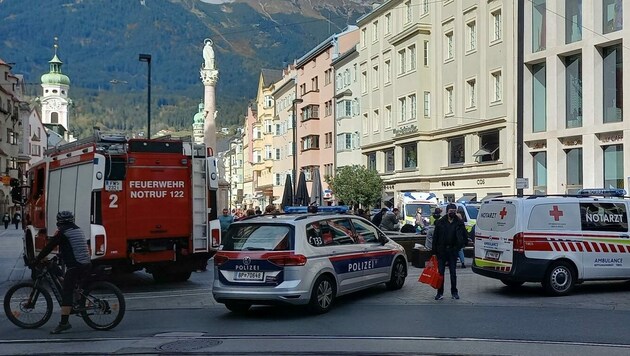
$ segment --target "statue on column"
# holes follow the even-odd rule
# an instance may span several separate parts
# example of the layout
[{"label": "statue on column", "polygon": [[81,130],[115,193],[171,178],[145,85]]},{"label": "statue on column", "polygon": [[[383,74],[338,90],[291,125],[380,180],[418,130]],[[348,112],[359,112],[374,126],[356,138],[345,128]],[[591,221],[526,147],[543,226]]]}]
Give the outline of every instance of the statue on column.
[{"label": "statue on column", "polygon": [[215,69],[215,62],[214,51],[212,46],[214,42],[210,39],[205,39],[204,42],[205,44],[203,50],[204,65],[204,69]]}]

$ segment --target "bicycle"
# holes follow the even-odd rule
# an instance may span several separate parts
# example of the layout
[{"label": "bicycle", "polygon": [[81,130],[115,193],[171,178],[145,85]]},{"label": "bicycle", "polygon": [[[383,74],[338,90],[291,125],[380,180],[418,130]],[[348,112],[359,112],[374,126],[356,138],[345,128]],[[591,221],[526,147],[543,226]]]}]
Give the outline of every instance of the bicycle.
[{"label": "bicycle", "polygon": [[[50,288],[60,306],[63,275],[57,256],[52,259],[39,265],[31,266],[27,263],[35,275],[34,281],[18,283],[10,288],[4,296],[4,310],[7,317],[16,326],[27,329],[33,329],[43,326],[51,317],[53,310],[53,304],[51,296],[46,286]],[[126,306],[124,297],[120,289],[111,283],[104,281],[86,282],[84,278],[74,291],[74,301],[71,314],[81,316],[87,325],[96,330],[109,330],[117,326],[124,317]],[[94,278],[94,273],[90,276]]]}]

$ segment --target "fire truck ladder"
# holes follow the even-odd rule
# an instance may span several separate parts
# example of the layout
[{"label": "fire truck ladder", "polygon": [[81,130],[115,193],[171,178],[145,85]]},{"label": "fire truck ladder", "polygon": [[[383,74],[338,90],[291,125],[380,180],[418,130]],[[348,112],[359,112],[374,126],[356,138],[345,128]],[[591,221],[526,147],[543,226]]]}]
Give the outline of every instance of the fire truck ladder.
[{"label": "fire truck ladder", "polygon": [[192,206],[193,240],[193,252],[208,252],[208,210],[207,197],[208,191],[206,171],[206,165],[205,150],[202,148],[195,147],[192,157]]}]

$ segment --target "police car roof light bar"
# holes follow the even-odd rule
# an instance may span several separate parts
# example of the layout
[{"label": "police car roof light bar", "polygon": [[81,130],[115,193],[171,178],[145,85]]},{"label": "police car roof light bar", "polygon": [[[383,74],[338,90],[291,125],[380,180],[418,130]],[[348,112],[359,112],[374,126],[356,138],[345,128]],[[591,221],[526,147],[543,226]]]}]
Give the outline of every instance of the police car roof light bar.
[{"label": "police car roof light bar", "polygon": [[626,191],[623,189],[610,188],[612,189],[580,189],[575,195],[582,196],[594,196],[615,197],[623,197],[626,195]]}]

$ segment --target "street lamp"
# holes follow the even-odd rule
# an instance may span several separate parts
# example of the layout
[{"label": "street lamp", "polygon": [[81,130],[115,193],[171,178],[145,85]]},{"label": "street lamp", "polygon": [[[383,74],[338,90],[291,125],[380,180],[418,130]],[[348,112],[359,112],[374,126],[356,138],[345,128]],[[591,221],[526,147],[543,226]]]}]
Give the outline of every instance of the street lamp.
[{"label": "street lamp", "polygon": [[147,136],[149,140],[151,137],[151,108],[151,54],[139,54],[139,61],[147,63],[148,67],[148,80],[147,93],[148,91],[147,100]]},{"label": "street lamp", "polygon": [[293,139],[293,143],[292,147],[293,153],[293,189],[294,203],[295,201],[295,197],[297,193],[297,166],[298,168],[297,159],[297,120],[296,109],[297,105],[303,102],[305,100],[297,98],[292,101],[292,113]]}]

